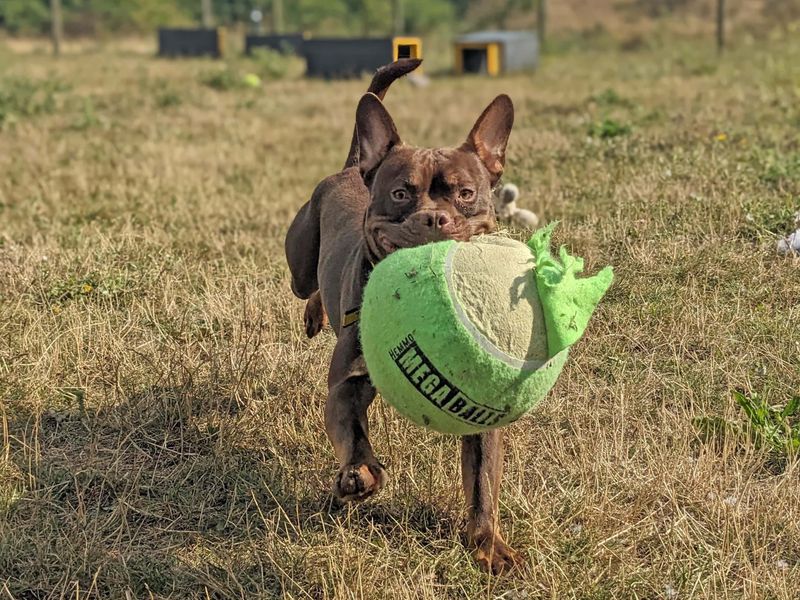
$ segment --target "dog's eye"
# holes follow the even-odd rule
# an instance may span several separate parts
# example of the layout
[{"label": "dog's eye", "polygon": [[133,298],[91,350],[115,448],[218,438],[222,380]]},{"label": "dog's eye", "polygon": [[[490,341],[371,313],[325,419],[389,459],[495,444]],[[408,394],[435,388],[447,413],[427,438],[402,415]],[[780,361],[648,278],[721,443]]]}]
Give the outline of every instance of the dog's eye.
[{"label": "dog's eye", "polygon": [[475,192],[472,190],[468,188],[464,188],[460,190],[459,195],[460,199],[464,201],[469,201],[473,199]]},{"label": "dog's eye", "polygon": [[409,199],[409,195],[407,189],[399,188],[392,191],[391,194],[392,198],[397,201],[404,201]]}]

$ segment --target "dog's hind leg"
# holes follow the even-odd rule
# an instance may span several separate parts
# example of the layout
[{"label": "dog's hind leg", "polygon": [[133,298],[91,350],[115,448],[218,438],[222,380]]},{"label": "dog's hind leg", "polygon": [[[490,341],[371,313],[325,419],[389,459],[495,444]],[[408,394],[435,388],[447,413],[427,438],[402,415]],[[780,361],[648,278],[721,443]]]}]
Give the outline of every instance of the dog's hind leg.
[{"label": "dog's hind leg", "polygon": [[320,235],[319,186],[308,202],[301,207],[290,226],[285,241],[285,251],[291,274],[291,285],[293,293],[301,299],[307,299],[319,289],[317,271],[319,261],[320,241]]}]

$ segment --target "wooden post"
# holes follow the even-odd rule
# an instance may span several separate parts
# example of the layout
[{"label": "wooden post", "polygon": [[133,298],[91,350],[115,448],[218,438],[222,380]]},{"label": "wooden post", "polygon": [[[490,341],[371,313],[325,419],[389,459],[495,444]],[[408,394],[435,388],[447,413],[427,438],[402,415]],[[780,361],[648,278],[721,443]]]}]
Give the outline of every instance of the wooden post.
[{"label": "wooden post", "polygon": [[61,0],[50,0],[51,20],[51,30],[54,55],[58,57],[61,53],[61,49],[63,36],[63,20]]},{"label": "wooden post", "polygon": [[717,49],[719,53],[722,53],[725,45],[725,0],[717,0]]},{"label": "wooden post", "polygon": [[272,0],[272,34],[282,34],[284,31],[283,0]]},{"label": "wooden post", "polygon": [[405,34],[404,27],[405,20],[404,13],[404,0],[393,0],[392,4],[393,8],[393,35],[398,36]]},{"label": "wooden post", "polygon": [[539,41],[540,49],[544,51],[546,43],[546,32],[547,10],[547,0],[538,0],[537,5],[537,34]]},{"label": "wooden post", "polygon": [[209,29],[214,26],[213,12],[212,5],[212,0],[201,0],[202,23],[203,27]]}]

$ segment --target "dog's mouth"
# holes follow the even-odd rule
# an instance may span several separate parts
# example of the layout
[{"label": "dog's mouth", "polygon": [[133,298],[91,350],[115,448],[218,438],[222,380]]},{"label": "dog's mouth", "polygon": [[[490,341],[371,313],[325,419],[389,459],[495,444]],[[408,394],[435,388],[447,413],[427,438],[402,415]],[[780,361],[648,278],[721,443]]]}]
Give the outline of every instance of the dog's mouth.
[{"label": "dog's mouth", "polygon": [[379,217],[368,218],[365,224],[365,238],[368,250],[375,263],[399,249],[415,247],[434,242],[450,240],[467,241],[474,236],[483,233],[488,233],[494,230],[495,222],[491,215],[486,215],[481,217],[468,219],[462,216],[438,227],[434,226],[419,219],[415,220],[407,219],[398,223]]},{"label": "dog's mouth", "polygon": [[377,245],[386,253],[384,254],[389,254],[397,250],[400,247],[392,241],[386,234],[380,231],[377,235]]}]

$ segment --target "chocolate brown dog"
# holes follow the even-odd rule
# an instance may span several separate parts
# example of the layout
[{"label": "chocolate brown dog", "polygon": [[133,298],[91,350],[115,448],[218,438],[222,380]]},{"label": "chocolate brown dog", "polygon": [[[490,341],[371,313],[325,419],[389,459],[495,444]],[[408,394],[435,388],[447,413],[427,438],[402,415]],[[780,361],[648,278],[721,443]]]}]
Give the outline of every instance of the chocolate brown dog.
[{"label": "chocolate brown dog", "polygon": [[[513,106],[508,96],[500,95],[488,105],[461,146],[430,149],[413,148],[402,143],[391,117],[380,100],[392,82],[421,64],[417,59],[404,59],[381,68],[357,106],[355,131],[345,169],[323,180],[295,218],[288,231],[285,248],[292,277],[292,289],[299,298],[308,300],[305,315],[306,331],[310,338],[322,328],[326,314],[337,337],[328,375],[328,394],[325,410],[325,425],[340,465],[332,487],[336,496],[345,501],[362,500],[378,492],[386,483],[386,472],[375,456],[368,437],[367,409],[375,395],[361,352],[357,317],[363,290],[373,265],[394,250],[446,239],[467,240],[477,234],[491,232],[496,226],[491,190],[503,172],[506,146],[513,122]],[[502,430],[462,437],[462,478],[469,511],[467,535],[478,563],[495,574],[519,562],[518,554],[504,543],[497,522],[498,497],[503,461]]]}]

